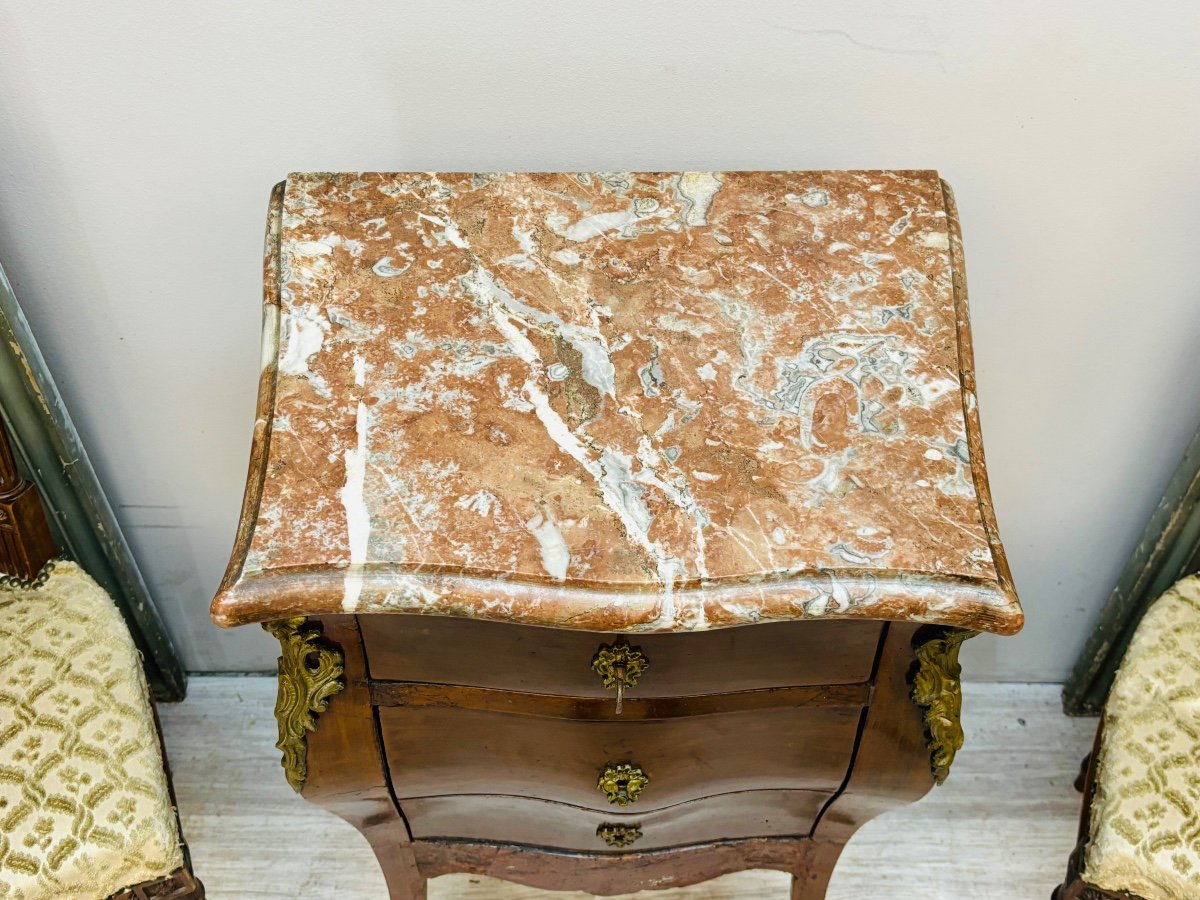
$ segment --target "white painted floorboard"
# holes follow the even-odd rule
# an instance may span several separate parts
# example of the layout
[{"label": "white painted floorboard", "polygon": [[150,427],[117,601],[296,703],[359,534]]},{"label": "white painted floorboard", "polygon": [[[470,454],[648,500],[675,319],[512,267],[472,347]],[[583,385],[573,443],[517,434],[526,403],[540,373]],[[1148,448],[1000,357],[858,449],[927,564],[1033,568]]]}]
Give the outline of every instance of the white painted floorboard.
[{"label": "white painted floorboard", "polygon": [[[1071,784],[1089,747],[1097,721],[1062,716],[1057,685],[967,685],[963,720],[968,739],[947,784],[916,805],[888,813],[865,826],[846,849],[829,889],[828,900],[1045,900],[1061,878],[1075,838],[1080,801]],[[366,842],[346,823],[300,800],[288,787],[279,768],[273,715],[274,679],[260,677],[192,677],[186,703],[159,706],[176,790],[196,873],[205,883],[211,900],[309,898],[345,900],[386,900],[386,888]],[[749,871],[688,888],[635,895],[663,900],[786,900],[790,893],[787,875]],[[545,892],[467,875],[451,875],[430,882],[429,900],[574,900],[588,896],[574,892]]]}]

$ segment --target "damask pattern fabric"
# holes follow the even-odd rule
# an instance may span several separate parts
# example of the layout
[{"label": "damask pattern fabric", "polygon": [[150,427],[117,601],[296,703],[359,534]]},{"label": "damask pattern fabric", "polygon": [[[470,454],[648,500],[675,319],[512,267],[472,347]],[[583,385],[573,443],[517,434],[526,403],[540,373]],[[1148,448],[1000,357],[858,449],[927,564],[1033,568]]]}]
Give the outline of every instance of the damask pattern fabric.
[{"label": "damask pattern fabric", "polygon": [[1151,605],[1135,633],[1106,705],[1084,878],[1087,882],[1111,891],[1125,891],[1150,900],[1182,900],[1200,897],[1200,575],[1182,580]]},{"label": "damask pattern fabric", "polygon": [[0,591],[0,898],[7,900],[100,900],[130,885],[168,875],[182,865],[182,854],[140,658],[121,616],[106,593],[74,563],[59,563],[43,588]]}]

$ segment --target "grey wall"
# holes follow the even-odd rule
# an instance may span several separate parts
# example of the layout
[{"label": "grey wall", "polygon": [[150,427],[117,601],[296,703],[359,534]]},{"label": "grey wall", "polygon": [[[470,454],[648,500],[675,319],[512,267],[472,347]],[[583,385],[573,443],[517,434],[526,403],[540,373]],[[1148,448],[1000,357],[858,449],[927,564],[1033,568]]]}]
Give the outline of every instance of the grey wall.
[{"label": "grey wall", "polygon": [[268,191],[289,169],[670,169],[936,167],[956,187],[967,245],[982,414],[996,506],[1030,624],[1017,639],[974,641],[966,655],[974,677],[1057,680],[1063,677],[1200,416],[1200,223],[1198,6],[1187,2],[858,2],[661,0],[460,2],[300,2],[0,2],[0,253],[157,598],[191,669],[268,668],[276,649],[256,628],[223,634],[207,623],[207,607],[232,541],[247,459],[258,356],[260,238]]}]

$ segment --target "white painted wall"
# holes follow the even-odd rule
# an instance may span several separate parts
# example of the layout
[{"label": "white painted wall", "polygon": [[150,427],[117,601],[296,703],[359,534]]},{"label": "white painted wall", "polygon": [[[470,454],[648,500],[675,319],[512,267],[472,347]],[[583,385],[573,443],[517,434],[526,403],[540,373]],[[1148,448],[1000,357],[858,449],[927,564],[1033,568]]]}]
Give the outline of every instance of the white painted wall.
[{"label": "white painted wall", "polygon": [[227,670],[269,667],[277,651],[256,628],[223,634],[208,623],[207,606],[231,546],[248,453],[258,355],[260,239],[269,187],[291,169],[670,169],[934,167],[956,188],[967,245],[982,413],[996,506],[1030,624],[1015,640],[980,639],[965,654],[973,677],[1058,680],[1064,676],[1200,416],[1200,165],[1200,75],[1197,71],[1200,7],[1190,2],[841,2],[666,0],[455,2],[240,2],[166,3],[0,0],[0,254],[189,668]]}]

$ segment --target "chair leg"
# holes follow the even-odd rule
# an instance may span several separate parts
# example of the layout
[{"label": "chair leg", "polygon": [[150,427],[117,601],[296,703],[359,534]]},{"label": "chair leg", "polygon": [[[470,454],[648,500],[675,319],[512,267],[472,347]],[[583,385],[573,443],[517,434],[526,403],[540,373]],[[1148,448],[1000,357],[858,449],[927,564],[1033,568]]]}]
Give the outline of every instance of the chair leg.
[{"label": "chair leg", "polygon": [[1093,753],[1090,753],[1084,757],[1081,763],[1080,770],[1074,782],[1074,787],[1077,792],[1084,793],[1087,782],[1087,775],[1093,759]]}]

